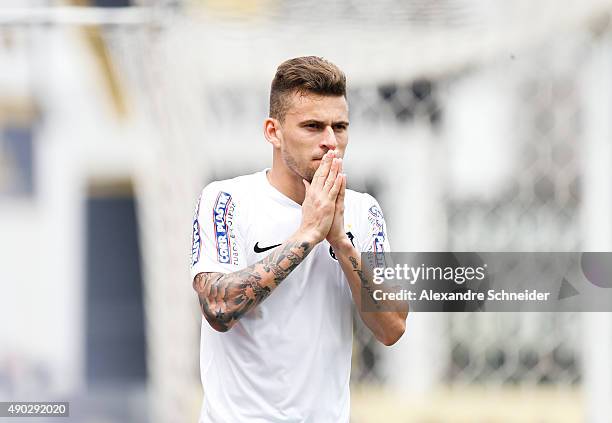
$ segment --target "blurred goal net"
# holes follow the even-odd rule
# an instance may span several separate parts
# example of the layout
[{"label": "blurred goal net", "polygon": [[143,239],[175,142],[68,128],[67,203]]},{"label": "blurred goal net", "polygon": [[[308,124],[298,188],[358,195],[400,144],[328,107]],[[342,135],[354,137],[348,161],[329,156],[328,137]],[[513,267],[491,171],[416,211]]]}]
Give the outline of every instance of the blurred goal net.
[{"label": "blurred goal net", "polygon": [[[610,0],[533,1],[441,0],[384,1],[346,0],[325,4],[309,0],[288,2],[268,1],[145,2],[129,11],[95,11],[70,8],[1,11],[0,37],[26,39],[34,34],[67,33],[73,37],[72,25],[86,24],[126,105],[123,116],[143,148],[134,163],[144,249],[150,367],[153,401],[158,421],[185,420],[193,416],[194,395],[184,393],[197,391],[198,313],[187,273],[190,219],[198,192],[208,181],[254,171],[267,165],[268,150],[262,146],[261,123],[266,116],[269,84],[277,65],[288,57],[316,54],[337,63],[348,75],[351,118],[351,144],[346,166],[352,188],[374,193],[385,210],[394,251],[424,250],[503,251],[568,251],[592,248],[593,228],[608,223],[583,219],[595,207],[589,185],[596,182],[589,170],[599,165],[588,144],[608,134],[597,114],[597,101],[587,95],[597,92],[593,69],[610,69],[603,56],[610,50]],[[580,319],[575,315],[491,315],[451,314],[418,318],[422,325],[401,349],[420,370],[410,367],[426,386],[479,384],[579,387],[585,382]],[[353,382],[357,387],[384,383],[407,389],[389,362],[403,358],[386,354],[356,318]],[[176,419],[176,409],[187,410],[184,418]],[[427,361],[433,352],[442,359]]]}]

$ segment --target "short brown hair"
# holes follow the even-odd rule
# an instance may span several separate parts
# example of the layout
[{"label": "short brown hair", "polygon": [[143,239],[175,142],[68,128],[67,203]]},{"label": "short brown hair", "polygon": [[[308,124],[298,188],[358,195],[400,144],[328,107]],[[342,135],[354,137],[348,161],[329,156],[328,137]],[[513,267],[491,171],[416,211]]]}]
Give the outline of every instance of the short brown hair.
[{"label": "short brown hair", "polygon": [[306,93],[312,93],[329,96],[346,96],[346,78],[344,73],[334,64],[322,58],[314,56],[305,56],[287,60],[278,67],[271,85],[269,116],[282,121],[290,105],[289,95],[295,92]]}]

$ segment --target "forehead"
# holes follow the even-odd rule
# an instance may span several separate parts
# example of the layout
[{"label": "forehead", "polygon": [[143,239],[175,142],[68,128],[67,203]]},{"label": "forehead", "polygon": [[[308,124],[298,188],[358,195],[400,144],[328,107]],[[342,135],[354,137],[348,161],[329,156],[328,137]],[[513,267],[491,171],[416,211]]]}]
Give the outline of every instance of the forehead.
[{"label": "forehead", "polygon": [[292,119],[303,120],[334,121],[348,121],[348,105],[344,96],[327,96],[310,93],[301,93],[297,92],[291,94],[289,107],[286,113],[286,118]]}]

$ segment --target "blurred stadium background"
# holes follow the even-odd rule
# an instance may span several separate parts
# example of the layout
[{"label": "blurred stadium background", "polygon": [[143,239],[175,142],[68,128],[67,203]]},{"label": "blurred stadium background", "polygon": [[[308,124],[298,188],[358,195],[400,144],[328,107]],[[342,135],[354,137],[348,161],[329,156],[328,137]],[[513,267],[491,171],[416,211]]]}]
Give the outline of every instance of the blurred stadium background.
[{"label": "blurred stadium background", "polygon": [[[198,369],[200,317],[188,274],[191,216],[200,189],[209,181],[258,170],[270,164],[270,149],[261,135],[269,85],[277,64],[290,57],[311,54],[327,57],[346,71],[350,85],[351,138],[346,165],[350,187],[376,195],[386,214],[393,251],[612,251],[612,0],[406,0],[340,0],[323,3],[311,0],[1,0],[0,11],[0,400],[70,400],[74,422],[196,422],[202,395]],[[410,314],[406,336],[392,348],[379,347],[356,320],[352,382],[352,422],[612,422],[612,324],[609,314]]]}]

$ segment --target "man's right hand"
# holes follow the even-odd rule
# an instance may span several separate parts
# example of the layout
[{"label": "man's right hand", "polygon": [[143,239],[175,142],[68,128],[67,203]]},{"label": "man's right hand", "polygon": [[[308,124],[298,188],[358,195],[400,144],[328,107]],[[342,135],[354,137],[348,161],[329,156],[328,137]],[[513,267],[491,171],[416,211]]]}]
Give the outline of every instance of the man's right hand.
[{"label": "man's right hand", "polygon": [[321,242],[328,234],[334,218],[335,207],[335,203],[342,184],[342,177],[340,173],[341,165],[341,159],[335,158],[335,152],[331,150],[325,154],[319,167],[314,175],[311,184],[304,180],[306,191],[305,197],[302,207],[302,220],[299,231],[316,243]]}]

